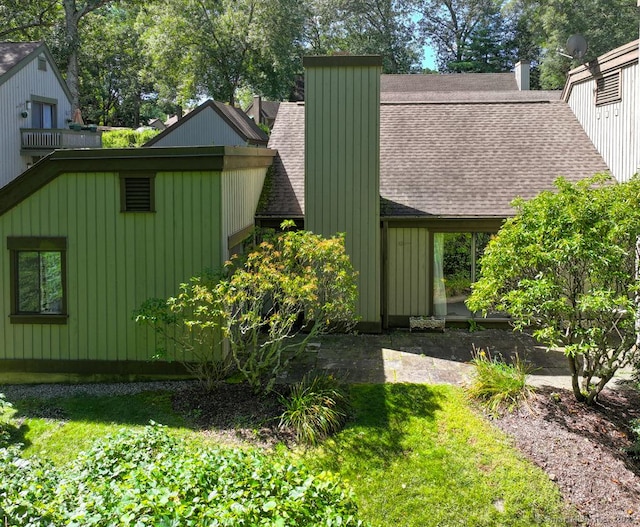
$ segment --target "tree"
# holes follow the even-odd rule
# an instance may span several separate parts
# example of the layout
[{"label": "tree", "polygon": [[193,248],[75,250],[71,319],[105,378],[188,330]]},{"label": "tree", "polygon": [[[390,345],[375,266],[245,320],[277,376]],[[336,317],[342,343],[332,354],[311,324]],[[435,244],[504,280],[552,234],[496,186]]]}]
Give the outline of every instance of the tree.
[{"label": "tree", "polygon": [[4,22],[0,28],[0,40],[5,40],[12,38],[35,40],[39,40],[43,28],[50,28],[55,24],[60,12],[60,6],[58,0],[33,0],[26,2],[23,0],[0,0],[0,19]]},{"label": "tree", "polygon": [[563,347],[570,367],[574,395],[580,401],[593,404],[601,391],[618,369],[632,363],[639,356],[635,324],[638,314],[636,296],[640,290],[640,281],[636,276],[639,255],[636,249],[636,241],[640,233],[640,209],[637,205],[637,197],[640,193],[640,179],[636,178],[627,183],[615,184],[605,174],[573,184],[561,178],[556,181],[557,192],[546,191],[529,201],[515,200],[516,216],[506,221],[496,237],[490,242],[481,260],[481,274],[467,303],[470,310],[486,313],[493,310],[510,313],[515,329],[532,330],[534,337],[549,347]]},{"label": "tree", "polygon": [[[272,389],[277,376],[291,359],[305,349],[307,343],[319,333],[338,328],[348,328],[354,323],[357,292],[355,273],[345,252],[343,235],[327,239],[306,231],[288,231],[268,238],[253,251],[242,266],[235,269],[229,277],[219,280],[210,274],[193,277],[188,284],[182,284],[180,295],[166,300],[152,299],[146,302],[136,314],[136,321],[150,325],[163,336],[172,340],[184,352],[187,361],[194,361],[197,374],[211,386],[225,373],[229,357],[255,392],[267,392]],[[223,353],[222,338],[226,339],[230,348],[230,355]],[[303,338],[293,339],[301,330],[305,330]]]},{"label": "tree", "polygon": [[305,17],[304,4],[291,0],[166,0],[147,5],[145,16],[138,22],[147,28],[143,33],[143,43],[151,65],[148,72],[157,84],[161,97],[184,104],[201,96],[207,96],[234,105],[238,89],[247,86],[257,93],[278,100],[288,96],[293,82],[293,74],[301,68],[301,46]]},{"label": "tree", "polygon": [[[500,12],[503,2],[499,0],[424,0],[422,7],[421,29],[424,36],[436,49],[438,66],[440,71],[478,71],[495,71],[495,66],[485,70],[481,64],[493,62],[488,59],[490,55],[496,57],[503,55],[502,45],[506,39],[506,32]],[[499,67],[508,69],[509,63],[503,65],[501,59]],[[471,49],[476,40],[476,50]],[[480,44],[481,39],[485,46]],[[484,46],[483,50],[477,51]]]},{"label": "tree", "polygon": [[[593,0],[577,2],[569,0],[558,0],[551,2],[540,0],[512,0],[511,4],[525,15],[521,19],[521,24],[530,26],[528,31],[535,35],[536,42],[543,50],[541,58],[541,84],[544,89],[558,89],[563,87],[570,69],[626,43],[638,38],[638,28],[640,21],[636,0]],[[588,40],[589,48],[586,56],[581,60],[572,60],[559,54],[557,50],[563,50],[568,38],[575,33],[581,34]]]},{"label": "tree", "polygon": [[348,52],[352,54],[379,54],[383,56],[383,73],[409,73],[419,69],[420,41],[417,35],[417,26],[413,19],[417,12],[414,0],[316,0],[311,3],[311,12],[308,19],[307,32],[307,44],[313,54],[324,54],[338,52]]}]

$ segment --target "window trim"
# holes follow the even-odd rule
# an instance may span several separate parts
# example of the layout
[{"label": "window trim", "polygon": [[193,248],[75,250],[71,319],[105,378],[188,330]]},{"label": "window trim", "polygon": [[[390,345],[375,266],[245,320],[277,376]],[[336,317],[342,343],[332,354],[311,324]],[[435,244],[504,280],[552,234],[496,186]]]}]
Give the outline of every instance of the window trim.
[{"label": "window trim", "polygon": [[[156,173],[142,172],[122,172],[119,174],[120,182],[120,212],[125,213],[152,213],[156,212],[155,203],[155,181]],[[148,179],[150,185],[149,189],[150,197],[149,202],[150,206],[148,210],[128,210],[126,204],[126,185],[125,181],[128,179]]]},{"label": "window trim", "polygon": [[[66,237],[32,237],[11,236],[7,238],[7,248],[10,252],[10,313],[9,317],[12,324],[67,324],[68,317],[67,304],[67,278],[66,259],[67,241]],[[46,314],[24,313],[19,312],[17,291],[18,277],[18,255],[20,251],[57,252],[61,253],[62,309],[62,314]]]}]

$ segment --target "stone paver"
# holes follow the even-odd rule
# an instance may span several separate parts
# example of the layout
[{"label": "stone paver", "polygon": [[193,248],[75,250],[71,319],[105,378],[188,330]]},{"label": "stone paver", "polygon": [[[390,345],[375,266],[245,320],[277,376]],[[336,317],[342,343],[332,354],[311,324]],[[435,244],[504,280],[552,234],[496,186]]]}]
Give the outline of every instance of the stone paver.
[{"label": "stone paver", "polygon": [[351,383],[365,382],[370,383],[400,382],[463,385],[469,382],[473,373],[472,361],[474,350],[484,350],[494,356],[509,360],[516,356],[531,365],[536,371],[530,377],[530,383],[537,386],[548,385],[565,388],[571,388],[570,377],[565,357],[559,352],[548,352],[529,337],[506,330],[489,330],[472,333],[462,330],[448,329],[443,333],[397,331],[378,335],[329,335],[320,337],[308,351],[291,363],[289,370],[281,379],[290,382],[299,380],[304,374],[313,369],[331,373]]}]

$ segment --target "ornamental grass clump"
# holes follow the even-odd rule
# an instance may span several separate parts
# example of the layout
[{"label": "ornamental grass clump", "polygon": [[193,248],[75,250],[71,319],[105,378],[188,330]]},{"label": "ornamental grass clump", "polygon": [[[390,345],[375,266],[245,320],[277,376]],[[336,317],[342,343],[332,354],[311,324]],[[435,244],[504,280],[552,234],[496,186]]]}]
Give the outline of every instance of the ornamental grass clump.
[{"label": "ornamental grass clump", "polygon": [[531,371],[531,367],[521,360],[517,354],[512,364],[508,364],[502,360],[492,357],[488,351],[474,349],[472,363],[475,368],[475,377],[468,390],[470,396],[480,401],[492,414],[503,410],[511,411],[527,401],[535,389],[527,384],[527,376]]},{"label": "ornamental grass clump", "polygon": [[342,429],[349,416],[350,404],[347,392],[332,375],[306,375],[300,382],[293,385],[287,397],[280,397],[285,410],[280,419],[280,426],[292,428],[298,441],[313,446]]}]

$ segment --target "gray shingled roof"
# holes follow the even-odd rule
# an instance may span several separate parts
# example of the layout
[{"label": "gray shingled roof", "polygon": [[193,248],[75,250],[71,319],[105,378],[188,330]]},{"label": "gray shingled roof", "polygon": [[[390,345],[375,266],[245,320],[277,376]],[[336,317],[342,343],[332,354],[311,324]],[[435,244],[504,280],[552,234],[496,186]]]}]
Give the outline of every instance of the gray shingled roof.
[{"label": "gray shingled roof", "polygon": [[381,75],[381,92],[409,92],[442,91],[458,92],[463,91],[519,91],[514,73],[453,73],[451,74],[401,74]]},{"label": "gray shingled roof", "polygon": [[[504,217],[514,214],[509,202],[518,195],[529,199],[544,189],[552,188],[552,183],[560,174],[574,181],[608,169],[566,103],[557,100],[531,101],[525,97],[521,102],[425,103],[381,104],[381,216],[386,217]],[[274,173],[259,216],[284,217],[301,217],[304,212],[304,107],[302,103],[282,103],[268,146],[278,150]]]},{"label": "gray shingled roof", "polygon": [[411,92],[381,92],[381,102],[433,102],[458,103],[481,102],[508,102],[541,101],[559,100],[561,97],[561,90],[547,91],[533,90],[531,91],[499,91],[495,92],[483,91],[472,92],[468,91],[433,91]]},{"label": "gray shingled roof", "polygon": [[41,42],[0,42],[0,76],[2,76],[40,46]]}]

